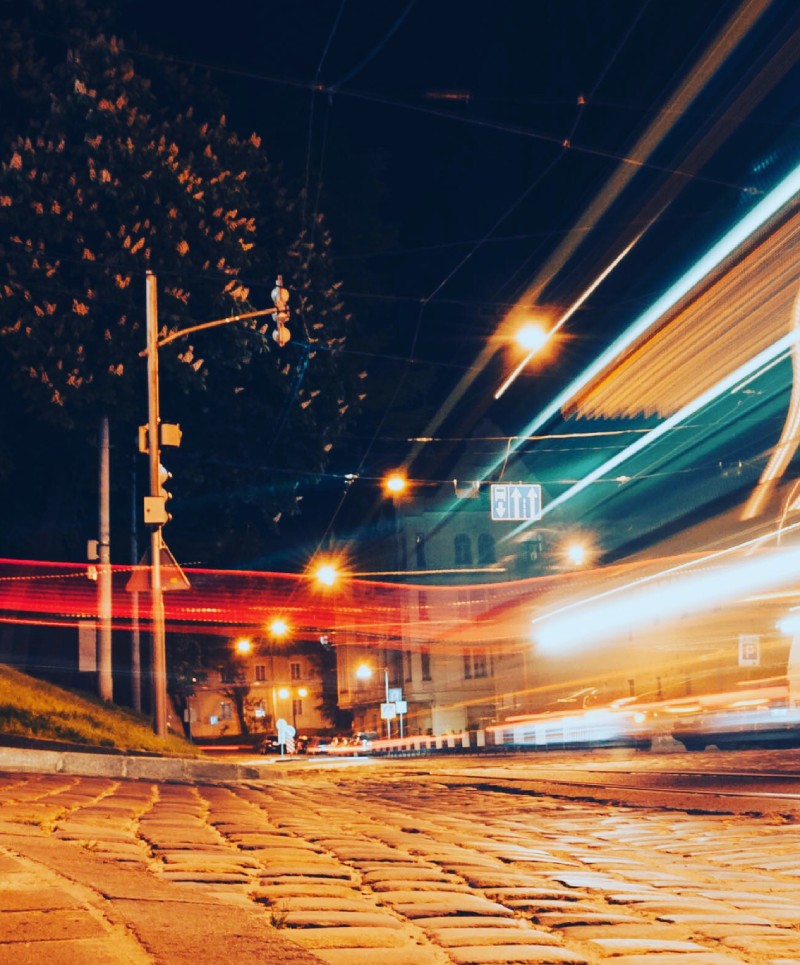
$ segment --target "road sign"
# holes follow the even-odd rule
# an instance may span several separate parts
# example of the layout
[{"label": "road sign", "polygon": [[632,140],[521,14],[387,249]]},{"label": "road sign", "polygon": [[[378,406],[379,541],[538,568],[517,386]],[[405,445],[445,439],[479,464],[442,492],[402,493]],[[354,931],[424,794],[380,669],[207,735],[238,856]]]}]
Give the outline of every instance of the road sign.
[{"label": "road sign", "polygon": [[295,750],[295,740],[296,728],[281,717],[276,723],[278,741],[281,747],[281,754],[285,753],[293,754]]},{"label": "road sign", "polygon": [[381,711],[381,718],[387,720],[393,719],[396,715],[396,705],[392,701],[387,703],[381,703],[380,707]]},{"label": "road sign", "polygon": [[395,703],[402,700],[402,688],[388,688],[388,702]]},{"label": "road sign", "polygon": [[739,666],[760,666],[760,635],[754,634],[739,634]]},{"label": "road sign", "polygon": [[[169,549],[163,544],[160,552],[162,591],[189,589],[191,586],[188,578]],[[138,566],[134,568],[131,576],[127,582],[126,587],[127,592],[149,592],[151,588],[151,581],[150,568],[151,552],[148,546]]]},{"label": "road sign", "polygon": [[537,520],[541,518],[541,486],[537,484],[492,484],[490,488],[491,506],[491,519],[499,521],[520,521]]}]

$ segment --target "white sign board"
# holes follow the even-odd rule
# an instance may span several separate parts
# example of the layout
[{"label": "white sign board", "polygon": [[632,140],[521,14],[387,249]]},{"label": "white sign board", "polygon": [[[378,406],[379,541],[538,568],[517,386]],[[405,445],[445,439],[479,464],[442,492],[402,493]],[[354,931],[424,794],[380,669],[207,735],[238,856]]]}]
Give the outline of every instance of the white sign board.
[{"label": "white sign board", "polygon": [[399,715],[407,714],[408,708],[407,700],[400,700],[395,702],[395,706],[396,710]]},{"label": "white sign board", "polygon": [[760,666],[760,636],[756,634],[739,634],[739,666]]},{"label": "white sign board", "polygon": [[396,713],[396,705],[392,701],[387,703],[381,703],[381,718],[387,720],[395,719]]},{"label": "white sign board", "polygon": [[389,688],[388,693],[388,701],[394,703],[402,700],[402,688]]},{"label": "white sign board", "polygon": [[541,518],[541,486],[537,484],[491,484],[490,489],[491,519],[498,521],[520,521],[537,520]]}]

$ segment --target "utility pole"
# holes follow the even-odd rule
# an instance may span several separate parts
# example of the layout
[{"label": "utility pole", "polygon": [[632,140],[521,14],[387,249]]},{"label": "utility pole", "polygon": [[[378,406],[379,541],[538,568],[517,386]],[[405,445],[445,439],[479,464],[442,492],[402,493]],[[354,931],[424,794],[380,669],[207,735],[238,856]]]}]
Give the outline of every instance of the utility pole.
[{"label": "utility pole", "polygon": [[100,490],[99,513],[99,525],[98,606],[99,635],[98,640],[98,691],[101,699],[108,702],[113,701],[112,650],[111,622],[112,616],[112,591],[110,557],[110,480],[109,457],[109,422],[107,415],[101,419],[100,434],[100,443],[99,486]]},{"label": "utility pole", "polygon": [[[152,626],[152,670],[154,729],[156,734],[163,739],[167,736],[166,703],[166,647],[164,606],[161,571],[162,525],[161,517],[157,517],[151,529],[151,557],[150,561]],[[148,376],[148,443],[151,498],[160,496],[160,426],[159,403],[157,293],[156,276],[149,270],[146,275],[147,370]]]},{"label": "utility pole", "polygon": [[[131,689],[132,707],[140,713],[142,709],[141,676],[141,637],[139,617],[139,590],[133,590],[131,596],[132,611],[131,646]],[[137,490],[136,465],[135,460],[132,469],[132,498],[130,544],[132,565],[136,568],[138,561],[137,514]]]}]

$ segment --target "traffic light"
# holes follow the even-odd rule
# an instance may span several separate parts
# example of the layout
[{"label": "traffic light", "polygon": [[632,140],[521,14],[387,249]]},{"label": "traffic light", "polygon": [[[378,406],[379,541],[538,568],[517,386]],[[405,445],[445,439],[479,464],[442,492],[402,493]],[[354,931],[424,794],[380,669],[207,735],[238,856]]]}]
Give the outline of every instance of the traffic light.
[{"label": "traffic light", "polygon": [[272,291],[271,296],[276,310],[271,316],[277,327],[273,333],[273,338],[281,348],[290,341],[290,332],[286,325],[290,316],[290,311],[288,307],[289,293],[287,289],[283,287],[282,275],[277,275],[276,286]]},{"label": "traffic light", "polygon": [[156,525],[164,525],[173,518],[167,510],[166,505],[173,495],[165,488],[168,481],[172,478],[172,474],[163,465],[159,463],[158,474],[158,495],[144,497],[144,519],[145,523]]}]

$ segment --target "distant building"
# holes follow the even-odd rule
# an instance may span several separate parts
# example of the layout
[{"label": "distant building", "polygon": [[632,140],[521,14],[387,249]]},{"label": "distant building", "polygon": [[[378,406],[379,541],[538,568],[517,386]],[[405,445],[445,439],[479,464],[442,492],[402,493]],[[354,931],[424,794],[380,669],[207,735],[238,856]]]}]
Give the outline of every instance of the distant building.
[{"label": "distant building", "polygon": [[319,710],[323,697],[323,681],[317,662],[305,654],[254,654],[229,665],[197,673],[188,702],[192,739],[199,741],[234,737],[244,733],[243,722],[251,735],[274,733],[280,718],[296,727],[298,735],[316,734],[330,726]]},{"label": "distant building", "polygon": [[[390,507],[380,555],[369,562],[408,586],[401,640],[340,639],[337,647],[338,705],[354,714],[354,730],[388,732],[380,707],[400,696],[403,713],[390,720],[391,734],[421,734],[476,729],[527,709],[530,671],[529,642],[521,636],[497,638],[492,620],[486,620],[486,637],[480,635],[481,619],[494,611],[506,592],[501,585],[543,572],[543,535],[533,526],[519,539],[512,534],[518,523],[492,519],[490,484],[471,480],[476,468],[462,461],[457,471],[464,476],[432,489],[421,488],[396,499]],[[535,481],[519,459],[512,459],[503,474],[503,482],[529,484]],[[361,674],[368,666],[372,675]]]}]

